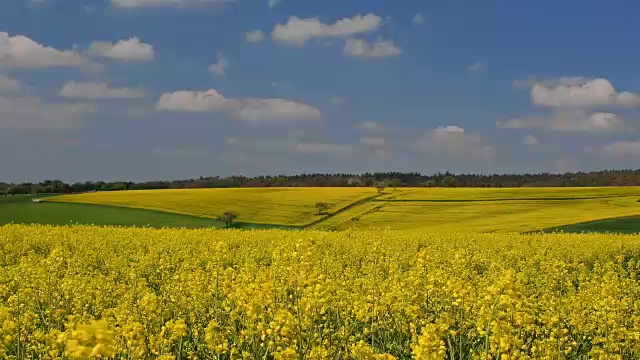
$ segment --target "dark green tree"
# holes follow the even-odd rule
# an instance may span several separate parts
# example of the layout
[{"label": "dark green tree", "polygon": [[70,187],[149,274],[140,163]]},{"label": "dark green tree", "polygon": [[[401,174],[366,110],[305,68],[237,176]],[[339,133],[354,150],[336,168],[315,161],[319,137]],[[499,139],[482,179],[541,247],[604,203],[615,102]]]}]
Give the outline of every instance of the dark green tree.
[{"label": "dark green tree", "polygon": [[220,217],[219,215],[218,220],[223,221],[225,224],[226,229],[229,229],[233,227],[235,221],[238,217],[237,213],[231,212],[225,212]]}]

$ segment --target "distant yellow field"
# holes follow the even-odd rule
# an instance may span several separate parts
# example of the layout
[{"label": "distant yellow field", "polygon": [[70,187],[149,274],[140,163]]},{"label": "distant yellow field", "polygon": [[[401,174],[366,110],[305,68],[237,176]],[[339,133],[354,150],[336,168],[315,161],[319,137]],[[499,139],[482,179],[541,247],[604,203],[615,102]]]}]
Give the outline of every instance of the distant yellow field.
[{"label": "distant yellow field", "polygon": [[[296,226],[313,225],[314,229],[342,230],[350,228],[371,229],[417,230],[467,232],[527,232],[603,219],[640,215],[640,187],[601,187],[597,188],[471,188],[401,188],[397,190],[387,189],[381,196],[372,188],[261,188],[162,190],[108,192],[51,197],[47,201],[97,204],[156,210],[211,218],[215,218],[226,211],[237,212],[240,221],[245,223]],[[331,205],[328,215],[318,216],[314,206],[317,202],[325,202]]]},{"label": "distant yellow field", "polygon": [[462,201],[477,200],[490,200],[545,199],[572,198],[570,199],[583,198],[606,197],[635,196],[640,196],[640,187],[556,187],[552,188],[400,188],[396,191],[390,190],[380,199],[387,199],[392,198],[396,200],[444,200],[453,201],[458,200]]},{"label": "distant yellow field", "polygon": [[359,216],[358,221],[338,223],[334,229],[342,229],[350,227],[361,229],[391,228],[397,230],[419,230],[461,232],[525,232],[602,219],[636,215],[640,215],[640,204],[636,202],[637,197],[624,197],[622,198],[583,200],[488,201],[462,202],[379,202],[377,208],[363,215],[355,213],[355,209],[339,214],[343,218]]},{"label": "distant yellow field", "polygon": [[603,219],[640,215],[640,187],[602,187],[600,188],[513,188],[509,189],[447,188],[424,188],[402,189],[388,192],[374,201],[350,209],[317,225],[319,229],[343,230],[348,228],[367,229],[421,230],[459,232],[523,232],[541,230],[554,227]]},{"label": "distant yellow field", "polygon": [[97,204],[156,210],[204,217],[215,218],[227,211],[237,212],[239,221],[260,224],[276,224],[298,226],[308,224],[323,217],[318,215],[314,206],[318,201],[330,204],[329,214],[352,203],[377,194],[374,188],[242,188],[240,189],[194,189],[103,192],[51,197],[46,201]]}]

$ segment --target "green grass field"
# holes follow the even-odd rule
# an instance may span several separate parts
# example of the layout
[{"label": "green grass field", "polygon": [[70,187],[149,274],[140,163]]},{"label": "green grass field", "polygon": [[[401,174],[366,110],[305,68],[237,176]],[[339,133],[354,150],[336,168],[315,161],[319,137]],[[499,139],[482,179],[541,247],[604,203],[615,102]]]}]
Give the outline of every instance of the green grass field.
[{"label": "green grass field", "polygon": [[[0,222],[62,224],[74,223],[106,225],[169,227],[221,227],[215,217],[225,211],[236,211],[242,228],[309,228],[326,230],[365,229],[384,229],[433,231],[442,232],[521,232],[543,231],[640,233],[640,187],[603,187],[596,188],[443,189],[435,188],[390,189],[378,196],[374,189],[358,188],[290,188],[167,190],[108,192],[47,197],[45,202],[33,204],[30,197],[21,197],[0,199]],[[318,215],[314,207],[317,201],[327,202],[332,206],[327,214]]]}]

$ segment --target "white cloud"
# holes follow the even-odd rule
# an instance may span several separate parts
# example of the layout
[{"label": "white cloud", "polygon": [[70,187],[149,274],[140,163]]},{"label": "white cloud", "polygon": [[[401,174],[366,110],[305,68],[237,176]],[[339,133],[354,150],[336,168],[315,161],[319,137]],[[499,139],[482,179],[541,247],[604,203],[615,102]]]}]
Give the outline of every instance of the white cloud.
[{"label": "white cloud", "polygon": [[203,112],[218,112],[227,113],[241,120],[250,122],[273,121],[290,121],[313,120],[321,119],[321,112],[317,109],[306,104],[282,99],[232,99],[226,98],[215,90],[209,90],[205,92],[179,91],[171,93],[166,93],[162,95],[156,105],[157,110],[172,111]]},{"label": "white cloud", "polygon": [[354,57],[371,58],[380,58],[398,56],[402,54],[402,50],[395,45],[392,41],[387,41],[379,39],[371,43],[361,39],[348,38],[345,45],[343,52],[347,55]]},{"label": "white cloud", "polygon": [[308,142],[303,142],[292,145],[292,150],[298,153],[309,154],[341,154],[348,153],[353,151],[353,146],[351,145],[334,144],[330,143]]},{"label": "white cloud", "polygon": [[376,131],[383,130],[384,126],[381,124],[377,122],[373,121],[365,121],[363,122],[355,125],[356,128],[365,131]]},{"label": "white cloud", "polygon": [[417,143],[417,150],[432,152],[444,152],[449,154],[472,158],[477,157],[489,157],[493,155],[494,151],[493,147],[485,142],[479,135],[467,133],[463,127],[449,125],[451,126],[441,126],[430,131],[427,136]]},{"label": "white cloud", "polygon": [[555,113],[551,118],[550,125],[550,129],[560,131],[605,132],[622,131],[625,127],[623,120],[615,114],[611,113],[596,113],[588,114],[583,111],[577,110],[565,111]]},{"label": "white cloud", "polygon": [[640,94],[628,92],[617,92],[613,86],[607,79],[601,78],[590,79],[575,77],[577,78],[566,78],[555,84],[536,83],[532,88],[531,95],[534,104],[544,107],[559,108],[581,108],[606,106],[613,107],[633,107],[640,106]]},{"label": "white cloud", "polygon": [[317,18],[300,18],[293,16],[289,18],[286,24],[280,24],[276,25],[272,33],[272,37],[276,42],[301,46],[313,38],[334,37],[345,37],[377,30],[382,26],[383,20],[379,17],[373,14],[357,15],[352,18],[344,18],[332,24],[324,24]]},{"label": "white cloud", "polygon": [[487,70],[487,66],[485,63],[481,62],[476,62],[472,64],[471,64],[466,67],[466,70],[469,72],[483,72]]},{"label": "white cloud", "polygon": [[633,107],[640,107],[640,94],[628,92],[617,92],[613,86],[606,78],[588,78],[579,76],[554,78],[531,76],[527,79],[513,81],[513,88],[524,88],[531,87],[531,94],[532,102],[536,105],[554,109],[548,117],[533,116],[496,122],[496,126],[500,128],[518,129],[537,128],[554,131],[591,132],[609,132],[633,130],[620,116],[612,112],[593,112],[588,109],[601,107],[610,108]]},{"label": "white cloud", "polygon": [[567,110],[555,112],[547,118],[539,116],[535,116],[520,118],[515,118],[504,121],[500,121],[496,123],[497,127],[509,129],[519,129],[538,128],[553,131],[592,132],[610,132],[621,131],[629,128],[625,123],[623,119],[613,113],[598,112],[594,113],[588,113],[582,110]]},{"label": "white cloud", "polygon": [[17,80],[5,75],[0,74],[0,92],[5,92],[3,93],[19,91],[18,90],[22,87],[22,84]]},{"label": "white cloud", "polygon": [[83,115],[94,112],[95,108],[92,105],[84,103],[70,103],[54,104],[42,102],[40,99],[27,97],[19,98],[4,97],[0,96],[0,128],[7,128],[23,130],[41,130],[64,129],[79,127],[81,123],[81,119]]},{"label": "white cloud", "polygon": [[544,85],[548,87],[555,87],[561,85],[574,86],[579,85],[589,80],[588,78],[580,76],[568,77],[553,78],[545,76],[532,75],[525,79],[517,79],[512,82],[512,86],[514,89],[523,90],[532,88],[535,84],[540,84]]},{"label": "white cloud", "polygon": [[70,67],[84,67],[96,65],[74,50],[58,50],[52,47],[42,45],[25,36],[20,35],[12,36],[4,32],[0,32],[0,67],[5,66],[9,67],[26,68]]},{"label": "white cloud", "polygon": [[226,76],[226,70],[229,68],[230,64],[229,60],[226,58],[222,52],[221,51],[218,55],[218,60],[215,64],[210,65],[208,69],[210,73],[217,76],[224,77]]},{"label": "white cloud", "polygon": [[360,143],[370,146],[382,146],[386,145],[387,142],[385,138],[381,137],[362,137],[364,138],[360,138]]},{"label": "white cloud", "polygon": [[154,59],[155,54],[153,46],[149,44],[141,42],[138,37],[133,37],[127,40],[121,40],[114,44],[110,42],[93,42],[90,46],[88,52],[93,55],[124,61],[148,61]]},{"label": "white cloud", "polygon": [[273,8],[280,4],[283,0],[269,0],[269,7]]},{"label": "white cloud", "polygon": [[528,135],[523,138],[523,144],[529,146],[537,146],[539,142],[537,138],[536,137],[531,135]]},{"label": "white cloud", "polygon": [[422,13],[418,13],[413,17],[412,22],[415,24],[423,24],[425,21],[424,15]]},{"label": "white cloud", "polygon": [[71,81],[63,86],[58,93],[59,96],[70,98],[89,99],[137,99],[145,97],[145,92],[140,89],[126,87],[120,88],[110,88],[108,84],[104,83],[82,82],[77,82]]},{"label": "white cloud", "polygon": [[228,2],[232,2],[234,0],[111,0],[111,2],[114,6],[130,8],[150,7],[173,6],[194,6],[210,4],[219,4]]},{"label": "white cloud", "polygon": [[264,40],[265,36],[264,32],[261,30],[254,30],[256,31],[251,31],[246,33],[245,36],[246,41],[251,43],[255,43],[260,42]]}]

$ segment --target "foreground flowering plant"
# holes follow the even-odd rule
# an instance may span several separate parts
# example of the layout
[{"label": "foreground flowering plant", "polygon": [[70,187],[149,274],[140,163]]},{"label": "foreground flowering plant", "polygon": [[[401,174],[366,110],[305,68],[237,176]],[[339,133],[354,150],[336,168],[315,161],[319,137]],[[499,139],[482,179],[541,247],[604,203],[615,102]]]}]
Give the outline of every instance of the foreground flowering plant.
[{"label": "foreground flowering plant", "polygon": [[0,227],[0,358],[37,359],[107,358],[116,359],[524,359],[640,358],[640,243],[635,236],[605,235],[428,234],[415,232],[316,232],[125,229],[121,228],[25,226],[13,225]]}]

